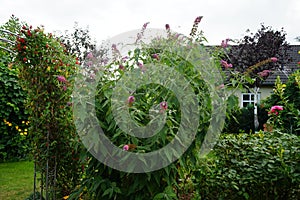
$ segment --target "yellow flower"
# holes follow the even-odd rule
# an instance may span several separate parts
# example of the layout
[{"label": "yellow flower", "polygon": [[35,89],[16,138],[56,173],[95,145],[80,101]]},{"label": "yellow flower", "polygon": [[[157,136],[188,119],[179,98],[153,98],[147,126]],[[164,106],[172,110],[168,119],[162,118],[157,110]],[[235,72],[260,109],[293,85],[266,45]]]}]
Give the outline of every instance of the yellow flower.
[{"label": "yellow flower", "polygon": [[25,132],[27,132],[27,129],[24,129]]},{"label": "yellow flower", "polygon": [[26,123],[24,122],[26,121],[22,121],[22,124]]},{"label": "yellow flower", "polygon": [[25,137],[27,134],[27,132],[24,132]]},{"label": "yellow flower", "polygon": [[6,123],[7,122],[6,119],[4,119],[2,120]]},{"label": "yellow flower", "polygon": [[12,126],[12,123],[8,123],[8,126]]},{"label": "yellow flower", "polygon": [[22,131],[20,134],[22,137],[24,135]]},{"label": "yellow flower", "polygon": [[68,199],[70,197],[68,196],[64,196],[63,199]]},{"label": "yellow flower", "polygon": [[298,51],[298,54],[300,54],[300,51]]},{"label": "yellow flower", "polygon": [[18,130],[20,128],[17,126],[15,126],[16,130]]},{"label": "yellow flower", "polygon": [[23,130],[19,129],[17,130],[20,132]]},{"label": "yellow flower", "polygon": [[51,69],[51,67],[49,65],[47,68],[47,71],[50,71]]}]

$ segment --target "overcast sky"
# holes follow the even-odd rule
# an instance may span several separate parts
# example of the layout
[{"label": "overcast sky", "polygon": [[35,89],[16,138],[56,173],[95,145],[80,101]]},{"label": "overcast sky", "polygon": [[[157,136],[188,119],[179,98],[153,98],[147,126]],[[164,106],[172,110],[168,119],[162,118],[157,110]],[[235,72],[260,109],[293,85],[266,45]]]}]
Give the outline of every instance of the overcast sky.
[{"label": "overcast sky", "polygon": [[188,34],[196,16],[204,16],[199,26],[203,31],[210,44],[220,44],[220,41],[226,38],[238,39],[242,37],[249,28],[251,32],[255,32],[260,28],[260,24],[263,23],[268,26],[272,26],[274,30],[279,30],[283,27],[287,34],[287,41],[291,44],[299,44],[294,38],[300,35],[300,0],[184,0],[81,0],[0,0],[0,24],[5,23],[9,18],[13,14],[29,24],[35,26],[44,25],[47,32],[71,30],[75,22],[78,22],[80,27],[84,28],[88,26],[92,37],[99,42],[124,32],[136,29],[140,29],[145,22],[150,22],[149,28],[164,28],[166,23],[170,24],[172,30],[182,33]]}]

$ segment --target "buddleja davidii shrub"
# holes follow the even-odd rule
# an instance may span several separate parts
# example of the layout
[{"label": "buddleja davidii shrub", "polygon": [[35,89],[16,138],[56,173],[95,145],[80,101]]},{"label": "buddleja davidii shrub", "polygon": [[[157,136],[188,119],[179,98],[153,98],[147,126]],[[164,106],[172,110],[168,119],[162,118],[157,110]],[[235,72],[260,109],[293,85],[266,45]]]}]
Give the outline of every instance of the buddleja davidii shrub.
[{"label": "buddleja davidii shrub", "polygon": [[300,158],[299,149],[300,140],[297,136],[293,135],[276,132],[272,133],[261,133],[254,134],[225,135],[215,147],[213,151],[214,155],[212,159],[204,160],[197,173],[199,188],[198,193],[201,198],[208,199],[298,199],[300,195],[299,189],[300,175],[300,169],[299,165]]},{"label": "buddleja davidii shrub", "polygon": [[[179,38],[173,34],[167,39],[162,39],[154,40],[149,45],[145,45],[128,52],[128,55],[120,55],[116,45],[112,45],[113,62],[96,69],[99,80],[96,98],[96,105],[97,117],[102,128],[105,134],[113,144],[126,151],[145,153],[159,149],[163,147],[171,141],[177,133],[181,118],[180,104],[174,93],[168,89],[158,84],[153,83],[140,86],[136,91],[129,92],[127,101],[124,102],[124,106],[128,107],[131,117],[138,125],[145,125],[150,121],[149,114],[154,105],[158,105],[159,113],[163,113],[167,114],[166,123],[156,135],[148,138],[139,138],[130,136],[118,127],[113,114],[111,101],[113,90],[117,83],[129,72],[135,70],[137,76],[143,76],[143,73],[148,70],[147,67],[163,65],[178,71],[186,78],[191,85],[196,95],[199,106],[199,124],[195,141],[179,160],[162,169],[152,172],[138,174],[121,172],[104,165],[89,155],[90,161],[86,170],[86,175],[81,186],[77,192],[73,193],[72,198],[77,198],[84,192],[90,195],[88,198],[99,199],[103,198],[108,199],[158,199],[163,198],[176,199],[179,195],[181,189],[178,185],[190,178],[188,174],[196,163],[199,158],[199,154],[201,143],[204,137],[209,123],[212,106],[207,86],[202,76],[195,68],[195,67],[184,58],[172,51],[172,47],[176,48],[180,47],[183,50],[191,49],[193,44],[188,38]],[[86,78],[93,82],[95,76],[92,63],[90,64]],[[174,77],[165,77],[168,82]],[[134,167],[136,163],[127,163]],[[91,53],[89,58],[94,59]],[[169,43],[174,42],[174,47]],[[160,162],[157,159],[152,162]]]},{"label": "buddleja davidii shrub", "polygon": [[[71,104],[71,96],[73,79],[77,69],[78,63],[73,56],[68,55],[67,51],[61,43],[50,34],[44,33],[43,28],[38,28],[34,29],[30,26],[23,26],[21,30],[21,35],[17,39],[16,47],[17,55],[17,59],[20,65],[19,73],[19,77],[23,87],[27,93],[26,108],[29,114],[30,128],[30,137],[33,142],[33,149],[34,159],[41,174],[44,179],[41,185],[45,186],[46,174],[52,174],[48,181],[49,187],[55,191],[52,195],[60,192],[62,196],[70,193],[77,183],[79,176],[79,161],[77,148],[78,146],[76,138],[75,127],[73,123]],[[57,188],[54,188],[55,184]]]}]

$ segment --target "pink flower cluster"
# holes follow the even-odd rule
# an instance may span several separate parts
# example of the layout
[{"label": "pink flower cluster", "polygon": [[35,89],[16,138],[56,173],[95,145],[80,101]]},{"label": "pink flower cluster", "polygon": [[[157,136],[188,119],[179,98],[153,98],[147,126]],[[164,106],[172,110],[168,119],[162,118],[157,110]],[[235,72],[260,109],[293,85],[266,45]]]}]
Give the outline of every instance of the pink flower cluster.
[{"label": "pink flower cluster", "polygon": [[230,39],[228,38],[224,40],[222,40],[221,45],[221,47],[226,48],[228,47],[228,43]]},{"label": "pink flower cluster", "polygon": [[258,73],[259,76],[263,77],[267,77],[271,71],[269,70],[263,70],[263,71]]},{"label": "pink flower cluster", "polygon": [[276,106],[272,106],[270,110],[269,114],[275,113],[275,115],[278,115],[278,111],[279,111],[283,110],[283,106],[275,105]]},{"label": "pink flower cluster", "polygon": [[234,67],[231,65],[233,64],[227,63],[227,61],[222,60],[220,61],[222,66],[226,69]]}]

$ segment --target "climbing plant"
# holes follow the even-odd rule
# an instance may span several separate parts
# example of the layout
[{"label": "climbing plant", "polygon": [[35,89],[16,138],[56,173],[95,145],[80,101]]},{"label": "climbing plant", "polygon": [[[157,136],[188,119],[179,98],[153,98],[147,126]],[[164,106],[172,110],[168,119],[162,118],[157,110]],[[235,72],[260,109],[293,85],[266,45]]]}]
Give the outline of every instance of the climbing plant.
[{"label": "climbing plant", "polygon": [[29,115],[30,126],[29,131],[29,136],[33,143],[33,156],[37,172],[41,172],[41,193],[48,199],[59,199],[70,192],[77,185],[81,169],[78,151],[79,145],[73,124],[71,99],[72,85],[75,74],[79,64],[75,57],[69,55],[63,44],[50,33],[45,33],[43,27],[32,28],[32,26],[23,25],[19,36],[16,40],[15,51],[17,52],[16,61],[19,66],[19,77],[22,87],[27,92],[26,109]]}]

